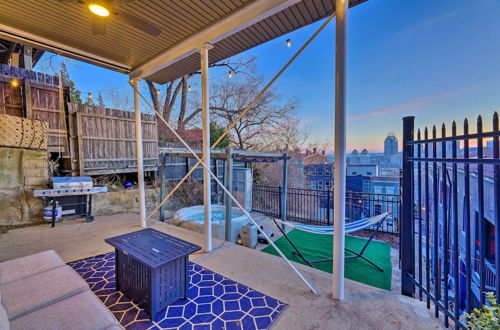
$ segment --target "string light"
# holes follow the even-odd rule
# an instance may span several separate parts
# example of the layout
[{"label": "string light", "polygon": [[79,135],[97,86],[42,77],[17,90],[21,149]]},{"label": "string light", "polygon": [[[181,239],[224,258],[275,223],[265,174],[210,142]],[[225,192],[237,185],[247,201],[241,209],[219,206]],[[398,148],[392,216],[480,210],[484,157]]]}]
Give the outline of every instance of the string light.
[{"label": "string light", "polygon": [[289,39],[287,39],[286,42],[287,47],[290,48],[291,46],[291,40]]},{"label": "string light", "polygon": [[160,93],[160,89],[156,89],[156,94],[159,95]]},{"label": "string light", "polygon": [[190,85],[188,85],[188,92],[191,92],[192,90]]},{"label": "string light", "polygon": [[20,86],[20,84],[19,80],[18,80],[14,78],[14,80],[13,78],[10,82],[11,87],[16,88]]},{"label": "string light", "polygon": [[92,100],[93,96],[91,92],[89,92],[88,95],[88,99],[91,100]]},{"label": "string light", "polygon": [[232,71],[229,71],[228,74],[229,79],[233,78],[232,77]]}]

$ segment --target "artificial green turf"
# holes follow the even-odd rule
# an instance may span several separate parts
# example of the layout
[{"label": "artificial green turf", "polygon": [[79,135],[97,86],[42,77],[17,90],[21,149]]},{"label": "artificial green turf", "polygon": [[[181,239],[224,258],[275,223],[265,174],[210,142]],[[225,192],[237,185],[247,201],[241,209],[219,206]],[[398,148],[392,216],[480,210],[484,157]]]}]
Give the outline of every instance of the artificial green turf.
[{"label": "artificial green turf", "polygon": [[[345,277],[352,280],[390,291],[391,287],[392,269],[389,243],[372,240],[368,247],[363,255],[374,262],[385,271],[381,272],[373,266],[361,258],[350,259],[346,259],[345,264]],[[331,259],[332,255],[333,235],[321,235],[309,233],[297,230],[292,230],[287,234],[304,256],[310,260],[319,259]],[[285,237],[281,237],[274,242],[289,259],[303,264],[307,264],[298,256],[292,254],[293,248]],[[367,239],[351,236],[346,236],[345,246],[357,252],[359,252]],[[332,262],[314,263],[315,268],[331,273],[333,267]],[[270,245],[261,251],[269,254],[278,255],[275,249]],[[346,251],[346,256],[353,254]]]}]

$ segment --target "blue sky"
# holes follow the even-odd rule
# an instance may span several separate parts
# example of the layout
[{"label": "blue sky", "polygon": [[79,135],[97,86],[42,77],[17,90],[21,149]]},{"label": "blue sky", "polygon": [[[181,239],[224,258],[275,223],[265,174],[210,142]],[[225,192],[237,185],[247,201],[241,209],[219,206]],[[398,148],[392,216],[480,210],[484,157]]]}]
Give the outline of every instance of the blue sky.
[{"label": "blue sky", "polygon": [[[348,150],[367,148],[372,151],[380,151],[383,147],[383,140],[389,131],[393,131],[401,139],[402,116],[415,115],[418,127],[456,120],[462,122],[466,116],[474,122],[478,114],[483,114],[488,120],[500,106],[500,1],[496,0],[426,0],[412,1],[390,0],[371,0],[350,10],[348,30]],[[297,98],[300,102],[299,114],[303,125],[311,130],[311,142],[333,141],[334,67],[334,20],[313,42],[277,82],[278,92],[286,98]],[[258,68],[269,80],[322,22],[312,25],[250,50],[246,53],[257,56]],[[116,87],[123,92],[127,91],[126,76],[83,63],[69,66],[72,78],[85,94],[90,91],[96,96],[98,91]],[[291,39],[292,47],[287,49],[285,41]]]}]

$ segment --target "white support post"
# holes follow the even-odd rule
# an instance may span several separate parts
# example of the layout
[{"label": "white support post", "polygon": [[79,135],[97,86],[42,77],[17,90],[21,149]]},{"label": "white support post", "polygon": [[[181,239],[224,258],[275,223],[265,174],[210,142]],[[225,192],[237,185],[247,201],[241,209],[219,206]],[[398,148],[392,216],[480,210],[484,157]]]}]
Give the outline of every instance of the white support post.
[{"label": "white support post", "polygon": [[210,125],[209,102],[209,90],[208,67],[208,50],[214,47],[207,43],[200,48],[201,68],[202,105],[202,111],[203,151],[203,158],[205,166],[203,170],[204,200],[204,226],[205,242],[204,251],[208,252],[212,250],[211,217],[211,179],[209,171],[211,160],[210,153],[211,149],[210,138]]},{"label": "white support post", "polygon": [[344,300],[344,282],[345,242],[345,204],[346,182],[346,88],[347,50],[347,20],[348,0],[336,0],[336,51],[335,100],[335,121],[334,144],[335,151],[334,172],[334,240],[333,253],[334,257],[333,266],[333,298],[340,301]]},{"label": "white support post", "polygon": [[130,83],[132,83],[134,91],[135,124],[136,147],[137,167],[138,183],[139,205],[139,211],[140,223],[141,227],[146,227],[146,218],[145,195],[144,173],[143,160],[143,152],[142,133],[141,116],[140,105],[139,84],[139,80],[134,80]]}]

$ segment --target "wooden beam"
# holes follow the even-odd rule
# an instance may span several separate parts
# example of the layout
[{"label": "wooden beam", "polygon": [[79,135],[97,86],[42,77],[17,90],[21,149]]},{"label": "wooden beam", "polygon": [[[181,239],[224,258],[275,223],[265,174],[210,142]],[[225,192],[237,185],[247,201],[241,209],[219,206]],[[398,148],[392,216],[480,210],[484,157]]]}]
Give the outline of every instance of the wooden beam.
[{"label": "wooden beam", "polygon": [[32,106],[32,96],[31,83],[28,79],[24,79],[24,92],[25,110],[25,114],[26,118],[33,119]]},{"label": "wooden beam", "polygon": [[81,113],[76,113],[76,119],[78,146],[78,155],[79,171],[79,175],[84,177],[85,173],[84,162],[83,137],[83,133],[82,120]]}]

